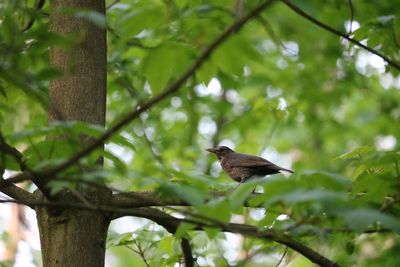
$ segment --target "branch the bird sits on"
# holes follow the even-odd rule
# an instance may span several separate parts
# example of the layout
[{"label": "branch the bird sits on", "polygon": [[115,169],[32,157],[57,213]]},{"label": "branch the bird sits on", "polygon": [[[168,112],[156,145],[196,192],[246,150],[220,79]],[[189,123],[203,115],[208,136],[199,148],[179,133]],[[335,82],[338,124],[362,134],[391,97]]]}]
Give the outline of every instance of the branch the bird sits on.
[{"label": "branch the bird sits on", "polygon": [[220,146],[218,147],[205,149],[212,153],[216,154],[223,170],[234,180],[240,183],[244,182],[253,176],[262,176],[279,173],[282,171],[293,173],[293,171],[276,165],[269,161],[261,157],[250,155],[245,154],[237,153],[228,147],[224,146]]}]

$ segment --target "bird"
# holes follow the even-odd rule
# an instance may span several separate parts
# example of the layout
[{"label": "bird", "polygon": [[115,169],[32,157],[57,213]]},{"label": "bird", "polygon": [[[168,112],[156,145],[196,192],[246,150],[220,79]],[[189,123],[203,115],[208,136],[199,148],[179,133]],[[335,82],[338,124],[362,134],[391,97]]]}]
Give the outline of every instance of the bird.
[{"label": "bird", "polygon": [[219,147],[205,149],[209,152],[213,153],[217,156],[222,168],[232,179],[241,184],[249,179],[254,176],[264,176],[272,174],[280,173],[282,171],[293,173],[293,171],[276,165],[269,161],[261,157],[257,156],[250,155],[238,153],[226,146],[217,146]]}]

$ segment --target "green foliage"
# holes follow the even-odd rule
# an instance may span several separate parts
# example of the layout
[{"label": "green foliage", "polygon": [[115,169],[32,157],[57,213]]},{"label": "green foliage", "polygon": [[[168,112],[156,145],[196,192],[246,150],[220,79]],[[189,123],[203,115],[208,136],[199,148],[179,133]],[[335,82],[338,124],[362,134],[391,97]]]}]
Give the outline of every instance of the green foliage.
[{"label": "green foliage", "polygon": [[[377,58],[306,21],[279,2],[259,17],[255,18],[217,49],[173,97],[165,99],[110,139],[104,152],[98,150],[80,161],[81,165],[92,166],[100,156],[105,158],[105,168],[94,167],[84,173],[77,167],[68,170],[61,175],[67,178],[49,184],[54,192],[67,188],[74,188],[81,182],[102,183],[124,191],[154,190],[164,199],[180,199],[193,206],[181,210],[186,217],[209,223],[217,220],[226,224],[233,219],[256,226],[260,230],[271,229],[289,234],[345,266],[397,266],[400,225],[399,189],[400,185],[399,123],[400,117],[399,70],[379,62]],[[200,1],[122,0],[108,8],[106,17],[88,10],[65,10],[72,15],[108,29],[108,79],[107,126],[114,125],[116,120],[148,98],[156,95],[178,78],[196,59],[209,43],[239,16],[243,14],[237,3],[244,2],[243,11],[247,11],[255,4],[251,1]],[[79,122],[60,122],[47,126],[48,87],[51,80],[63,74],[49,65],[49,46],[70,49],[79,42],[80,33],[59,36],[49,31],[48,6],[41,11],[32,10],[19,1],[2,1],[0,5],[0,129],[8,142],[23,152],[26,165],[35,170],[53,167],[69,158],[82,148],[82,138],[98,138],[105,130],[100,127]],[[242,263],[224,242],[225,235],[215,226],[207,225],[204,231],[193,231],[193,224],[182,224],[174,236],[149,223],[135,231],[122,234],[109,233],[108,248],[121,259],[115,266],[144,266],[143,256],[154,266],[173,266],[181,260],[180,237],[190,237],[195,257],[203,260],[204,266],[276,266],[276,254],[283,254],[282,247],[266,241],[247,239],[238,245],[238,250],[265,258],[266,265],[253,257]],[[354,13],[351,36],[399,63],[400,5],[392,1],[353,1]],[[295,174],[287,177],[280,175],[253,180],[238,187],[225,175],[204,148],[220,144],[235,144],[234,149],[245,153],[262,155],[280,165],[294,169]],[[345,33],[351,20],[348,1],[295,1],[304,11]],[[295,266],[311,266],[309,262],[290,253],[285,257]],[[19,166],[14,158],[7,155],[2,159],[8,170],[18,170]],[[36,18],[32,28],[22,33],[22,28],[31,16]],[[209,197],[210,190],[226,191],[224,195]],[[255,186],[260,194],[248,200]],[[135,252],[139,247],[146,248],[142,256]]]}]

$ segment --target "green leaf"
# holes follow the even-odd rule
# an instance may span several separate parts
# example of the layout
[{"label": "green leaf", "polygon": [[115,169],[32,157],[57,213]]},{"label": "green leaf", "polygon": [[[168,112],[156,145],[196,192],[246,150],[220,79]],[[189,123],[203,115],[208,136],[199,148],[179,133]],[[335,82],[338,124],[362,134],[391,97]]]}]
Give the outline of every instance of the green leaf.
[{"label": "green leaf", "polygon": [[159,185],[158,192],[159,192],[167,197],[172,197],[170,196],[176,197],[185,201],[189,203],[194,206],[198,206],[204,203],[206,195],[201,191],[188,185],[183,184],[179,184],[167,183],[164,182]]},{"label": "green leaf", "polygon": [[265,226],[267,227],[272,226],[272,225],[275,221],[279,215],[280,214],[272,213],[274,212],[269,212],[267,208],[265,211],[265,216],[260,220],[259,225],[261,226]]},{"label": "green leaf", "polygon": [[303,175],[300,177],[300,181],[304,184],[310,187],[316,188],[317,187],[329,190],[338,191],[346,191],[350,188],[351,184],[352,184],[350,180],[345,177],[335,173],[316,171],[305,171]]},{"label": "green leaf", "polygon": [[60,163],[71,155],[80,148],[79,144],[70,140],[44,140],[36,143],[32,143],[24,153],[27,159],[27,163],[35,169],[48,168],[56,165]]},{"label": "green leaf", "polygon": [[75,13],[75,17],[79,19],[84,19],[91,22],[97,26],[104,29],[106,28],[106,17],[102,14],[98,12],[91,10],[80,10]]},{"label": "green leaf", "polygon": [[143,72],[151,87],[154,92],[160,91],[166,85],[170,78],[172,74],[174,66],[174,52],[167,46],[162,46],[152,50],[144,60],[143,65]]},{"label": "green leaf", "polygon": [[243,206],[243,204],[248,198],[256,187],[258,183],[254,179],[244,183],[240,184],[233,192],[229,194],[228,198],[231,203],[231,207],[233,211]]},{"label": "green leaf", "polygon": [[175,251],[174,246],[174,245],[176,238],[173,236],[169,235],[164,237],[158,242],[160,250],[166,253],[171,254]]},{"label": "green leaf", "polygon": [[214,199],[210,201],[206,204],[202,206],[198,207],[198,211],[204,216],[212,218],[226,222],[230,222],[229,221],[231,217],[231,207],[230,201],[224,198],[217,198],[219,199]]},{"label": "green leaf", "polygon": [[294,180],[290,179],[283,179],[280,177],[272,177],[268,179],[267,179],[265,184],[264,185],[264,194],[257,196],[254,201],[260,203],[268,203],[271,199],[275,197],[297,189],[299,187],[298,183]]},{"label": "green leaf", "polygon": [[194,224],[186,223],[188,222],[184,222],[180,224],[179,224],[178,228],[174,234],[174,235],[176,238],[180,238],[185,237],[188,233],[188,232],[192,230],[196,227]]},{"label": "green leaf", "polygon": [[7,98],[7,96],[5,88],[1,80],[0,82],[0,94],[5,98]]},{"label": "green leaf", "polygon": [[212,78],[216,75],[217,71],[217,66],[216,68],[215,63],[210,60],[207,60],[203,65],[196,73],[196,77],[198,78],[199,82],[203,82],[204,84],[208,84]]},{"label": "green leaf", "polygon": [[352,229],[358,232],[362,232],[366,230],[376,224],[380,225],[381,227],[388,228],[400,234],[400,220],[392,216],[381,212],[376,210],[364,208],[357,209],[347,210],[340,213],[343,217],[348,226]]},{"label": "green leaf", "polygon": [[345,153],[336,157],[334,160],[342,159],[342,160],[346,159],[355,158],[359,158],[373,151],[374,150],[373,147],[369,146],[362,146],[357,148],[356,148],[351,151]]},{"label": "green leaf", "polygon": [[121,31],[124,36],[134,36],[142,31],[147,29],[151,29],[157,27],[161,25],[165,22],[165,5],[160,1],[148,1],[146,4],[138,5],[133,4],[128,12],[123,13],[118,21],[117,30]]},{"label": "green leaf", "polygon": [[20,166],[18,162],[15,159],[15,158],[7,154],[2,154],[0,157],[0,170],[2,169],[18,171],[20,170]]},{"label": "green leaf", "polygon": [[352,191],[353,194],[363,193],[363,197],[359,197],[360,200],[368,202],[377,203],[379,204],[384,203],[385,198],[393,194],[395,190],[391,181],[387,179],[386,175],[375,175],[365,174],[358,177],[353,186]]},{"label": "green leaf", "polygon": [[270,203],[284,202],[290,204],[294,204],[313,201],[318,202],[333,202],[340,203],[345,201],[348,199],[347,194],[324,190],[318,189],[313,189],[309,190],[303,189],[298,189],[287,193],[276,196],[270,199]]},{"label": "green leaf", "polygon": [[213,239],[221,232],[220,229],[216,228],[205,227],[203,228],[207,235],[209,239]]},{"label": "green leaf", "polygon": [[50,194],[53,195],[54,195],[66,189],[75,189],[76,185],[74,182],[71,182],[63,180],[51,180],[48,184],[47,186],[50,188]]},{"label": "green leaf", "polygon": [[221,47],[216,50],[212,56],[212,62],[217,66],[224,72],[228,74],[232,74],[241,77],[243,74],[243,69],[245,66],[247,61],[250,60],[257,62],[261,61],[260,60],[260,55],[249,42],[239,36],[235,35],[222,44]]},{"label": "green leaf", "polygon": [[118,234],[114,235],[111,239],[109,239],[107,243],[107,247],[117,246],[121,246],[128,245],[133,243],[132,234],[131,232],[127,232],[129,233]]},{"label": "green leaf", "polygon": [[113,163],[115,167],[118,171],[122,173],[126,173],[127,169],[127,168],[124,162],[119,158],[112,153],[108,151],[102,151],[101,155],[102,155],[107,159],[111,160]]},{"label": "green leaf", "polygon": [[179,75],[185,68],[189,62],[189,55],[192,51],[186,46],[178,43],[172,42],[168,42],[154,49],[144,58],[143,63],[143,73],[150,85],[152,90],[155,92],[159,91],[165,87],[171,78]]}]

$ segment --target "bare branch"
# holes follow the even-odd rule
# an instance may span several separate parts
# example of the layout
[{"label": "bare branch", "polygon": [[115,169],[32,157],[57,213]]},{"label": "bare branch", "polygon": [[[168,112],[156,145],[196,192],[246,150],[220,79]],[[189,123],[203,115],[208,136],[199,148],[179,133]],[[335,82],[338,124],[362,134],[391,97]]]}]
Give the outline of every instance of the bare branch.
[{"label": "bare branch", "polygon": [[353,0],[348,0],[348,2],[350,10],[350,23],[349,32],[347,33],[351,34],[353,30],[352,28],[354,20],[354,7],[352,1]]},{"label": "bare branch", "polygon": [[181,241],[181,247],[184,258],[185,263],[185,267],[193,267],[194,265],[194,260],[192,251],[190,243],[188,239],[186,238],[182,238]]},{"label": "bare branch", "polygon": [[[16,186],[12,183],[7,180],[4,180],[2,176],[0,178],[0,192],[2,192],[8,196],[18,201],[23,202],[34,200],[32,194],[25,190],[21,188]],[[4,155],[9,155],[19,164],[21,169],[27,168],[23,160],[23,156],[21,152],[20,152],[15,148],[7,143],[4,138],[0,132],[0,151],[2,152],[0,162],[0,170],[3,172],[5,168],[3,160],[5,160]]]},{"label": "bare branch", "polygon": [[[14,147],[8,144],[5,140],[1,132],[0,134],[0,151],[11,156],[17,162],[21,169],[22,170],[23,170],[27,167],[26,166],[23,160],[23,156],[21,152],[19,151]],[[2,163],[2,162],[0,163],[1,165]]]},{"label": "bare branch", "polygon": [[[178,228],[180,223],[176,221],[176,218],[168,214],[157,209],[151,208],[147,208],[148,211],[150,215],[150,217],[144,217],[162,226],[169,232],[173,234],[175,234]],[[188,239],[184,237],[181,240],[181,245],[182,251],[184,258],[185,263],[185,267],[193,267],[194,265],[194,260],[190,243]]]},{"label": "bare branch", "polygon": [[289,0],[280,0],[295,12],[306,19],[318,26],[336,35],[341,37],[358,46],[378,56],[388,63],[390,65],[398,70],[400,70],[400,64],[392,60],[374,49],[367,46],[358,41],[339,31],[334,29],[331,27],[318,20],[305,12]]},{"label": "bare branch", "polygon": [[[26,32],[27,31],[33,26],[35,19],[34,17],[31,17],[24,27],[23,26],[22,32]],[[35,10],[36,12],[43,8],[44,4],[45,4],[45,0],[37,0],[36,4],[35,5]]]},{"label": "bare branch", "polygon": [[[148,207],[151,206],[189,206],[190,204],[177,197],[171,197],[167,198],[160,196],[157,192],[147,191],[141,192],[122,192],[114,195],[110,201],[110,205],[115,207],[126,208]],[[210,199],[226,195],[226,192],[218,191],[210,191],[209,193]],[[258,196],[258,193],[253,193],[252,197]]]},{"label": "bare branch", "polygon": [[275,242],[286,245],[306,257],[311,261],[321,266],[334,267],[338,267],[340,265],[326,258],[315,251],[299,242],[296,241],[286,234],[277,232],[272,229],[261,231],[257,228],[249,225],[241,224],[218,222],[217,224],[201,222],[195,220],[179,219],[158,210],[151,208],[140,208],[135,210],[135,212],[140,209],[140,216],[137,212],[135,216],[147,218],[163,226],[170,231],[179,227],[180,223],[187,222],[194,224],[195,226],[194,230],[202,230],[206,227],[211,227],[218,228],[226,232],[230,232],[263,239],[275,241]]},{"label": "bare branch", "polygon": [[10,183],[6,180],[0,179],[0,192],[1,192],[12,198],[20,203],[24,204],[31,207],[30,203],[34,201],[34,199],[33,194],[11,183]]},{"label": "bare branch", "polygon": [[[227,232],[235,233],[257,238],[273,241],[284,245],[296,251],[306,257],[313,262],[322,266],[331,266],[338,267],[338,264],[326,258],[300,242],[295,240],[286,233],[279,232],[273,229],[261,229],[253,226],[244,224],[228,223],[217,221],[208,222],[205,220],[197,220],[184,218],[180,219],[172,216],[154,208],[139,208],[125,209],[117,207],[107,206],[89,206],[81,203],[77,203],[48,201],[38,201],[34,200],[27,202],[22,202],[10,199],[0,199],[0,203],[16,203],[28,205],[29,207],[41,206],[69,208],[93,210],[110,214],[117,214],[121,215],[112,217],[117,218],[122,216],[132,216],[146,218],[155,222],[163,226],[168,231],[172,233],[177,229],[182,222],[190,223],[194,225],[194,230],[198,230],[202,231],[205,227],[210,228],[217,228]],[[371,229],[364,232],[368,234],[373,233],[383,233],[394,232],[388,229]],[[344,232],[342,233],[353,232],[348,229],[336,229],[331,232]]]},{"label": "bare branch", "polygon": [[280,258],[280,259],[276,265],[276,267],[279,267],[280,263],[281,264],[287,253],[288,248],[286,245],[284,252]]},{"label": "bare branch", "polygon": [[106,9],[107,10],[111,9],[113,6],[120,2],[120,0],[115,0],[107,6]]},{"label": "bare branch", "polygon": [[103,145],[104,142],[108,140],[116,133],[129,123],[136,119],[139,115],[174,93],[177,92],[186,81],[195,74],[195,73],[218,47],[232,35],[238,31],[250,20],[255,17],[274,2],[274,0],[268,0],[264,1],[253,9],[246,15],[238,19],[229,27],[204,50],[199,57],[178,79],[163,90],[160,94],[156,95],[135,108],[132,112],[128,113],[117,122],[102,135],[89,145],[61,164],[40,174],[41,179],[48,179],[58,173],[68,168],[90,153],[94,150]]},{"label": "bare branch", "polygon": [[24,171],[22,172],[17,174],[5,180],[7,181],[7,182],[15,184],[15,183],[19,183],[27,180],[31,180],[33,179],[33,175],[29,172],[28,171]]}]

